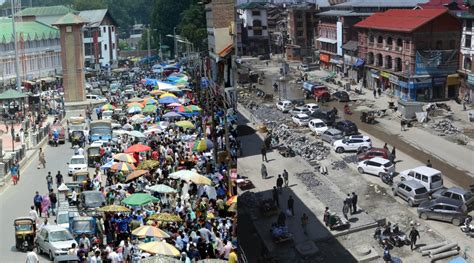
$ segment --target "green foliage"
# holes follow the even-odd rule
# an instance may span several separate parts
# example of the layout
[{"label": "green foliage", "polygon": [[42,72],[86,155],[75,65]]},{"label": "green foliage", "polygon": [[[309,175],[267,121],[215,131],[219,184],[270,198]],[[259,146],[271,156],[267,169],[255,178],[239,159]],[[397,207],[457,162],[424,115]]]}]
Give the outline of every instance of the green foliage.
[{"label": "green foliage", "polygon": [[[138,46],[140,50],[147,50],[148,48],[148,31],[149,33],[148,29],[145,29],[143,32],[140,40]],[[155,40],[154,34],[151,34],[150,37],[150,49],[152,49],[157,48],[157,44]]]},{"label": "green foliage", "polygon": [[179,26],[179,34],[193,43],[196,50],[201,51],[207,49],[207,34],[206,17],[205,10],[203,5],[194,4],[182,13],[182,17]]},{"label": "green foliage", "polygon": [[107,4],[105,0],[74,0],[74,4],[73,5],[74,9],[78,10],[79,11],[85,10],[102,9],[107,8]]},{"label": "green foliage", "polygon": [[125,40],[119,39],[119,43],[118,44],[119,50],[126,51],[126,50],[130,50],[130,46],[128,44]]}]

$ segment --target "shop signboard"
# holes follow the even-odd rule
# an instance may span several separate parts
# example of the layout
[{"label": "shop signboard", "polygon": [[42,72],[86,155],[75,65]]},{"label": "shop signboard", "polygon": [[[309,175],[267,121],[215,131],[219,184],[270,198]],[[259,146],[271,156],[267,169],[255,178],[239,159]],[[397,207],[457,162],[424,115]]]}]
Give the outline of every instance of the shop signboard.
[{"label": "shop signboard", "polygon": [[439,77],[437,78],[433,78],[433,84],[436,85],[445,85],[446,79],[445,77]]},{"label": "shop signboard", "polygon": [[326,54],[322,54],[321,52],[320,57],[320,61],[322,61],[328,63],[329,63],[330,59],[330,55]]}]

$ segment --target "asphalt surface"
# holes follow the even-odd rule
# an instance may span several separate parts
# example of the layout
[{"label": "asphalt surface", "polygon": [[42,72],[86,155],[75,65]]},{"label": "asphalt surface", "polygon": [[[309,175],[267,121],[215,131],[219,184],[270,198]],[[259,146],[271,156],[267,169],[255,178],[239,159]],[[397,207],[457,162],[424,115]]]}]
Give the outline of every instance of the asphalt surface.
[{"label": "asphalt surface", "polygon": [[[15,236],[13,224],[14,219],[18,217],[27,216],[30,210],[30,206],[33,205],[33,198],[36,190],[43,196],[47,191],[46,177],[49,170],[52,174],[55,183],[55,174],[60,170],[66,183],[73,180],[67,176],[67,163],[73,154],[73,151],[70,143],[66,142],[65,144],[54,147],[47,146],[43,147],[46,159],[46,168],[37,169],[38,157],[34,156],[25,166],[20,175],[20,180],[17,185],[8,184],[3,187],[8,187],[0,195],[0,225],[2,226],[0,229],[0,262],[10,263],[11,262],[25,262],[26,258],[26,252],[17,251],[15,247]],[[46,255],[39,255],[40,262],[49,262]],[[50,216],[49,221],[54,224],[54,216]],[[57,187],[54,183],[54,190],[57,194]]]}]

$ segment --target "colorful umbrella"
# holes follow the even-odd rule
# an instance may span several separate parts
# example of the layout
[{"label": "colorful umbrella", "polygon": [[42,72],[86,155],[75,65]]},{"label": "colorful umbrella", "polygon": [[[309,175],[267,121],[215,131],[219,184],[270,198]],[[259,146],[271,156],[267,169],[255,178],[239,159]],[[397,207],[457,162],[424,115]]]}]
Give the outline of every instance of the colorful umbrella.
[{"label": "colorful umbrella", "polygon": [[148,190],[159,193],[164,193],[166,194],[171,193],[175,193],[177,192],[176,189],[173,188],[167,185],[163,184],[159,184],[148,187]]},{"label": "colorful umbrella", "polygon": [[110,169],[114,171],[118,171],[129,172],[135,170],[136,168],[133,164],[124,162],[120,162],[113,165],[112,165]]},{"label": "colorful umbrella", "polygon": [[168,93],[164,93],[159,96],[160,99],[167,97],[170,97],[177,98],[177,96],[171,93],[167,92]]},{"label": "colorful umbrella", "polygon": [[142,108],[138,106],[133,106],[128,109],[128,113],[140,113],[142,110]]},{"label": "colorful umbrella", "polygon": [[138,107],[142,108],[145,106],[141,103],[137,102],[134,102],[127,104],[127,108]]},{"label": "colorful umbrella", "polygon": [[107,104],[106,104],[101,107],[102,111],[114,110],[115,108],[114,106],[109,103]]},{"label": "colorful umbrella", "polygon": [[167,107],[174,108],[175,107],[179,107],[183,105],[179,103],[170,103],[172,104],[168,104]]},{"label": "colorful umbrella", "polygon": [[158,168],[160,164],[159,161],[153,160],[145,160],[138,165],[138,169],[148,170]]},{"label": "colorful umbrella", "polygon": [[151,98],[145,98],[144,101],[145,105],[153,105],[157,104],[157,101],[155,99]]},{"label": "colorful umbrella", "polygon": [[179,112],[189,113],[201,111],[201,108],[195,105],[192,105],[188,106],[182,106],[176,107],[175,106],[174,111]]},{"label": "colorful umbrella", "polygon": [[109,206],[104,206],[97,209],[98,212],[109,212],[113,213],[124,212],[128,212],[132,211],[128,208],[124,206],[118,205],[107,205]]},{"label": "colorful umbrella", "polygon": [[157,106],[151,104],[147,104],[143,109],[143,112],[146,113],[151,113],[156,112],[157,108]]},{"label": "colorful umbrella", "polygon": [[227,210],[229,212],[237,212],[237,203],[232,203],[234,204],[231,204]]},{"label": "colorful umbrella", "polygon": [[156,227],[152,226],[145,226],[147,225],[139,227],[132,231],[132,235],[138,236],[141,237],[151,237],[163,238],[167,238],[171,237],[164,231]]},{"label": "colorful umbrella", "polygon": [[144,100],[141,98],[136,97],[129,99],[128,102],[141,102]]},{"label": "colorful umbrella", "polygon": [[150,151],[151,149],[152,148],[146,145],[140,144],[135,144],[126,149],[125,153],[129,153],[142,152]]},{"label": "colorful umbrella", "polygon": [[211,185],[212,181],[208,178],[193,171],[189,170],[180,170],[180,171],[170,174],[170,178],[177,179],[185,180],[186,181],[190,181],[198,185]]},{"label": "colorful umbrella", "polygon": [[159,103],[162,104],[178,103],[179,101],[178,99],[174,97],[169,96],[167,97],[166,97],[159,99]]},{"label": "colorful umbrella", "polygon": [[161,213],[157,214],[154,214],[150,216],[150,219],[158,221],[167,222],[182,222],[183,220],[178,215],[167,213]]},{"label": "colorful umbrella", "polygon": [[156,89],[151,91],[150,90],[150,94],[155,95],[159,95],[163,93],[163,91]]},{"label": "colorful umbrella", "polygon": [[167,113],[166,113],[161,117],[165,118],[182,118],[183,116],[175,112],[171,111]]},{"label": "colorful umbrella", "polygon": [[133,171],[131,174],[130,173],[127,177],[125,181],[126,182],[128,182],[141,176],[147,173],[149,171],[143,170],[137,170]]},{"label": "colorful umbrella", "polygon": [[125,124],[122,128],[122,129],[127,130],[132,130],[133,128],[133,126],[127,123],[128,124]]},{"label": "colorful umbrella", "polygon": [[232,204],[237,202],[238,196],[236,195],[233,196],[227,199],[226,204],[230,206]]},{"label": "colorful umbrella", "polygon": [[163,129],[159,128],[150,128],[144,132],[145,135],[149,135],[153,133],[158,134],[163,132]]},{"label": "colorful umbrella", "polygon": [[194,128],[195,127],[194,124],[189,121],[178,121],[177,123],[176,121],[176,126],[180,127],[184,129]]},{"label": "colorful umbrella", "polygon": [[169,244],[164,241],[152,241],[154,242],[143,243],[138,245],[139,249],[152,254],[157,254],[169,256],[176,257],[180,256],[180,251],[172,245]]},{"label": "colorful umbrella", "polygon": [[192,148],[194,150],[192,151],[203,152],[212,149],[214,146],[211,140],[207,139],[200,139],[202,140],[195,141],[195,142]]},{"label": "colorful umbrella", "polygon": [[129,132],[130,136],[137,138],[145,138],[146,136],[142,133],[138,131],[134,131],[136,130]]},{"label": "colorful umbrella", "polygon": [[112,159],[123,162],[131,163],[135,163],[137,161],[129,154],[123,153],[119,153],[112,156]]},{"label": "colorful umbrella", "polygon": [[132,206],[140,206],[145,205],[149,203],[155,202],[159,202],[159,199],[150,195],[151,194],[141,193],[136,193],[129,196],[122,200],[122,203]]}]

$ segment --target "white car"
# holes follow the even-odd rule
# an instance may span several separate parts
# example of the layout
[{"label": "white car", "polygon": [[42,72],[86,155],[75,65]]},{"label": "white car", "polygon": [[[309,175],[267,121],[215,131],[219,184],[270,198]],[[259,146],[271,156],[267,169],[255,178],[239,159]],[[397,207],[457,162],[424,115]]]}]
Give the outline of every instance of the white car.
[{"label": "white car", "polygon": [[69,211],[67,210],[60,210],[56,213],[56,217],[55,221],[56,225],[57,225],[66,229],[69,229]]},{"label": "white car", "polygon": [[333,144],[333,149],[338,153],[342,153],[348,151],[356,151],[360,149],[364,150],[368,149],[372,147],[372,143],[370,138],[367,136],[357,135],[353,135],[355,136],[349,136],[344,139],[335,141]]},{"label": "white car", "polygon": [[39,253],[38,254],[44,253],[48,255],[50,260],[53,261],[55,257],[63,255],[67,255],[69,249],[71,248],[72,244],[77,244],[70,232],[66,229],[62,227],[55,225],[46,225],[40,229],[39,233],[35,241],[37,249]]},{"label": "white car", "polygon": [[328,126],[320,119],[313,119],[309,121],[308,125],[311,131],[315,133],[316,135],[320,135],[323,133],[327,130],[328,130]]},{"label": "white car", "polygon": [[299,114],[304,114],[309,115],[311,114],[309,110],[304,106],[299,106],[297,107],[296,107],[289,111],[289,113],[293,116]]},{"label": "white car", "polygon": [[303,105],[308,109],[310,113],[312,113],[319,109],[320,109],[319,105],[315,103],[310,103]]},{"label": "white car", "polygon": [[297,124],[299,126],[307,126],[310,119],[310,117],[306,114],[299,114],[292,116],[292,118],[293,122]]},{"label": "white car", "polygon": [[386,159],[379,157],[375,157],[370,159],[362,161],[358,163],[358,172],[362,174],[365,173],[380,176],[384,174],[389,174],[393,172],[395,172],[395,168],[394,164],[390,161]]},{"label": "white car", "polygon": [[86,99],[92,101],[106,102],[109,101],[105,98],[99,95],[89,94],[87,96],[86,94]]},{"label": "white car", "polygon": [[102,114],[102,119],[107,120],[112,120],[112,117],[114,112],[111,110],[106,110],[108,111],[103,111]]},{"label": "white car", "polygon": [[68,164],[68,175],[71,176],[75,173],[80,172],[86,172],[88,171],[87,160],[84,155],[74,155],[70,160],[70,161]]},{"label": "white car", "polygon": [[293,107],[293,103],[292,105],[291,101],[285,100],[281,100],[283,101],[279,101],[276,105],[278,110],[282,111],[283,113],[288,112],[289,112],[289,110]]}]

